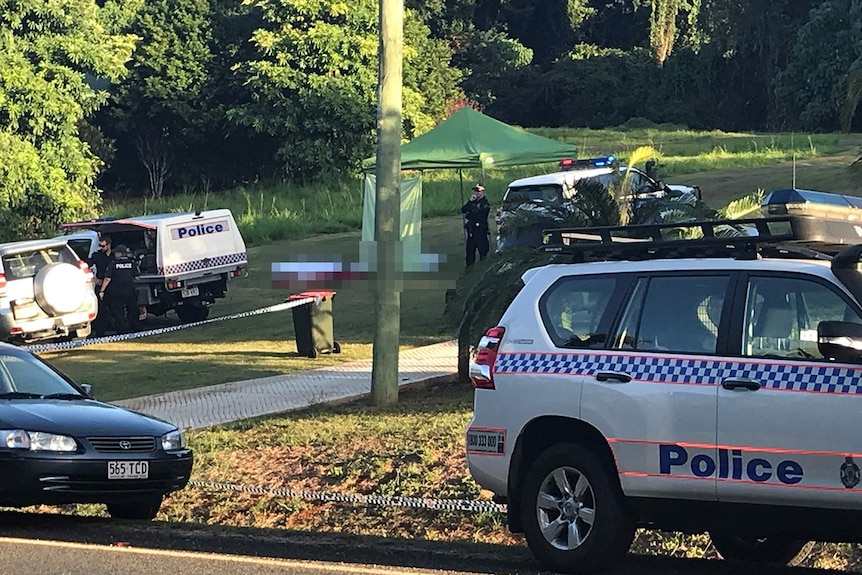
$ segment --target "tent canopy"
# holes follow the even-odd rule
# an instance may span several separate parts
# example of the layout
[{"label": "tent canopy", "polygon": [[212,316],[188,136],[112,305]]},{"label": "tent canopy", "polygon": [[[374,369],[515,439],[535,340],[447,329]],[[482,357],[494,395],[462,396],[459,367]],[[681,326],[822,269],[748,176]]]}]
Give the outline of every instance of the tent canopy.
[{"label": "tent canopy", "polygon": [[[569,157],[576,158],[576,149],[574,145],[539,136],[501,122],[468,107],[460,109],[429,132],[421,135],[401,146],[401,170],[451,169],[522,165],[554,162]],[[373,172],[376,168],[376,158],[372,157],[363,161],[363,172]]]}]

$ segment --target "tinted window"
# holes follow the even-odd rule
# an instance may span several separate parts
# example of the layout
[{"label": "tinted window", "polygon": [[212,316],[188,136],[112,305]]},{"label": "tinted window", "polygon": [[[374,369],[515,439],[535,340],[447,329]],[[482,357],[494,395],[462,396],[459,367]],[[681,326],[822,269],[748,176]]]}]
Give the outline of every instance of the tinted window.
[{"label": "tinted window", "polygon": [[604,277],[583,277],[575,276],[562,279],[554,284],[540,300],[539,307],[544,324],[552,340],[558,347],[577,348],[602,347],[607,335],[599,333],[600,323],[607,309],[608,303],[616,287],[617,279]]},{"label": "tinted window", "polygon": [[79,393],[72,386],[39,360],[24,355],[10,354],[2,354],[0,358],[0,377],[3,385],[0,393],[15,392],[24,392],[40,394],[67,393]]},{"label": "tinted window", "polygon": [[724,304],[729,277],[722,275],[705,275],[701,276],[690,276],[643,278],[638,281],[626,306],[620,326],[614,340],[614,347],[621,349],[694,353],[715,353],[720,319]]},{"label": "tinted window", "polygon": [[503,206],[510,207],[529,202],[539,202],[557,204],[562,203],[562,195],[561,186],[554,184],[543,185],[525,186],[509,188],[506,193],[503,200]]},{"label": "tinted window", "polygon": [[862,323],[858,313],[839,294],[829,287],[814,281],[781,277],[751,277],[747,291],[743,343],[743,354],[752,357],[810,358],[824,359],[817,346],[817,328],[820,321],[842,321]]},{"label": "tinted window", "polygon": [[33,277],[44,267],[53,263],[69,263],[77,266],[77,259],[69,247],[65,245],[50,248],[7,255],[3,257],[3,265],[7,281]]},{"label": "tinted window", "polygon": [[88,239],[74,239],[68,241],[69,246],[74,250],[79,259],[86,261],[90,258],[91,241]]}]

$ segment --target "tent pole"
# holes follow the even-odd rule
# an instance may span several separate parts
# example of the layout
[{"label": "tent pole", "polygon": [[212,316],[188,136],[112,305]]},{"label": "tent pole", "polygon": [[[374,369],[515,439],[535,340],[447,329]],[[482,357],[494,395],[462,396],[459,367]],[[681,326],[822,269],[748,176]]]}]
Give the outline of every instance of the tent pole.
[{"label": "tent pole", "polygon": [[464,205],[463,174],[461,167],[458,170],[460,182],[460,198],[461,204],[459,205]]}]

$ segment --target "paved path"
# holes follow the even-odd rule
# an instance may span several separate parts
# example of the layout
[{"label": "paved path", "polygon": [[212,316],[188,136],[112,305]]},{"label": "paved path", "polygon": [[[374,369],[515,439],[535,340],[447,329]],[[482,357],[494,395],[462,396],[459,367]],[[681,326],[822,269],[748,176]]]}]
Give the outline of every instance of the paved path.
[{"label": "paved path", "polygon": [[[359,398],[370,393],[372,360],[361,360],[308,371],[135,398],[114,403],[170,422],[185,430],[202,428],[248,418],[284,412],[322,403]],[[401,353],[399,359],[400,386],[430,382],[437,379],[454,377],[457,373],[457,342],[451,341],[412,349]]]}]

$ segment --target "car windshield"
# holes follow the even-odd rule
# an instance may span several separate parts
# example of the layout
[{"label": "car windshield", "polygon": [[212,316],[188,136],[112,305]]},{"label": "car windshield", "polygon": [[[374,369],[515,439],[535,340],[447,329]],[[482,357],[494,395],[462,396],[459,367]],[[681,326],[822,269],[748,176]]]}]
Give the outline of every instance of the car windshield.
[{"label": "car windshield", "polygon": [[44,362],[25,352],[20,352],[5,350],[0,350],[0,397],[18,394],[31,394],[38,396],[60,394],[71,394],[80,395],[79,391]]},{"label": "car windshield", "polygon": [[529,202],[537,202],[557,204],[562,203],[562,196],[561,187],[556,184],[548,184],[546,185],[534,185],[528,186],[510,187],[507,191],[503,199],[503,206],[510,207]]},{"label": "car windshield", "polygon": [[77,266],[77,261],[68,246],[64,244],[59,246],[10,254],[3,256],[3,267],[8,281],[33,277],[44,267],[53,263],[68,263]]}]

